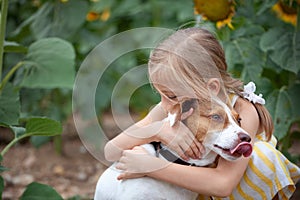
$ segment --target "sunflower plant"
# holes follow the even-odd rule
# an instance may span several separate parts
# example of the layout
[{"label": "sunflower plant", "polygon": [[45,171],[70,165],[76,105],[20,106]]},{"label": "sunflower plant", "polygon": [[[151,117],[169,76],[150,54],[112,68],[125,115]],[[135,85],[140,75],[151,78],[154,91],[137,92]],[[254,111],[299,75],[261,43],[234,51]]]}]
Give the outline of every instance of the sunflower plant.
[{"label": "sunflower plant", "polygon": [[[75,75],[74,64],[74,50],[70,43],[59,38],[44,38],[31,43],[27,47],[11,41],[6,41],[6,29],[8,9],[9,4],[8,0],[1,0],[1,6],[0,23],[1,27],[0,32],[0,126],[10,130],[14,135],[13,140],[8,143],[0,152],[0,163],[10,148],[22,139],[35,136],[56,136],[62,134],[62,127],[60,122],[43,116],[39,117],[33,116],[21,116],[20,89],[25,88],[43,88],[66,87],[72,87],[72,83]],[[38,198],[46,194],[49,198],[58,199],[62,199],[60,195],[51,187],[43,184],[35,183],[31,183],[19,199]],[[4,54],[10,53],[23,54],[22,59],[16,62],[12,67],[8,66],[4,66]],[[0,175],[0,198],[4,189],[4,180]],[[4,166],[0,165],[0,173],[7,170]],[[3,68],[7,71],[2,75]]]}]

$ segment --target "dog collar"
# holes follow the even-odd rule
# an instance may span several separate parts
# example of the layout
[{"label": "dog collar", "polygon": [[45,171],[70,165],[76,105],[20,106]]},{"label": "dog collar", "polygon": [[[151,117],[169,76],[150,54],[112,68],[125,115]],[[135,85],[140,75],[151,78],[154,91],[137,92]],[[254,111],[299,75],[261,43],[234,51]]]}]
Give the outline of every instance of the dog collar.
[{"label": "dog collar", "polygon": [[191,166],[197,166],[194,164],[192,164],[185,161],[181,159],[172,153],[172,152],[165,148],[162,148],[161,143],[159,142],[153,142],[149,143],[152,144],[154,148],[156,153],[156,157],[160,157],[158,156],[160,155],[166,159],[167,160],[173,163],[184,165]]}]

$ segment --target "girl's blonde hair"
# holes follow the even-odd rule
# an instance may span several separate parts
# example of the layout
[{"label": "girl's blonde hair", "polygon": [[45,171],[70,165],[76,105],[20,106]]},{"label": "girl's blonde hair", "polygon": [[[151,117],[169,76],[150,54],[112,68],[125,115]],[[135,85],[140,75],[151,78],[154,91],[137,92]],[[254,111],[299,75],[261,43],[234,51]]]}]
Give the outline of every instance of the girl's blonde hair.
[{"label": "girl's blonde hair", "polygon": [[[242,97],[243,83],[239,80],[232,77],[227,71],[227,66],[223,49],[215,37],[208,30],[193,27],[195,28],[180,29],[158,45],[151,53],[148,65],[149,69],[149,77],[152,84],[159,84],[163,85],[167,81],[172,82],[172,84],[176,84],[176,87],[180,87],[188,89],[200,99],[208,99],[209,90],[206,85],[207,81],[211,78],[218,78],[223,86],[221,91],[225,94],[234,93]],[[270,115],[266,108],[260,104],[254,104],[255,107],[259,116],[261,128],[265,131],[267,140],[270,140],[273,130],[273,123]]]}]

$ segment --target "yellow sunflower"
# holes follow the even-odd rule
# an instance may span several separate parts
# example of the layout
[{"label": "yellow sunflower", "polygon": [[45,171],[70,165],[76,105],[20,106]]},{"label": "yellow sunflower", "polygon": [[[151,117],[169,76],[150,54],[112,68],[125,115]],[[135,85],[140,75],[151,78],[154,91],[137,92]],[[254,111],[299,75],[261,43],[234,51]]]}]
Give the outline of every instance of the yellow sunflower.
[{"label": "yellow sunflower", "polygon": [[235,12],[233,2],[232,0],[209,0],[211,1],[203,0],[194,0],[194,9],[195,15],[201,15],[203,19],[208,20],[215,22],[217,27],[220,28],[226,25],[232,29],[233,29],[231,22]]},{"label": "yellow sunflower", "polygon": [[87,13],[86,18],[87,21],[95,21],[99,19],[100,18],[100,14],[99,13],[94,11],[91,11]]},{"label": "yellow sunflower", "polygon": [[[279,18],[285,22],[290,23],[295,26],[296,26],[297,20],[297,10],[293,4],[294,3],[296,3],[296,1],[285,2],[283,1],[278,1],[272,8],[272,10],[276,13]],[[297,1],[297,3],[300,4],[300,1],[298,0]]]},{"label": "yellow sunflower", "polygon": [[109,19],[110,15],[110,9],[108,8],[106,9],[104,9],[101,13],[93,11],[88,12],[86,16],[86,20],[91,22],[92,21],[100,20],[103,21],[107,21]]}]

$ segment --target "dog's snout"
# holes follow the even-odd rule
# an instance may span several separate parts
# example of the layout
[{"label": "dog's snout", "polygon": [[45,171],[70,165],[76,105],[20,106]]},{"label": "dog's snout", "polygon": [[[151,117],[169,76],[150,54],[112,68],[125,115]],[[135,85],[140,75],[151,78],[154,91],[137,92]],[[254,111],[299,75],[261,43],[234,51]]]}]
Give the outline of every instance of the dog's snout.
[{"label": "dog's snout", "polygon": [[250,142],[251,141],[251,137],[248,135],[244,133],[240,132],[239,134],[238,132],[238,136],[240,140],[240,141],[245,142]]}]

